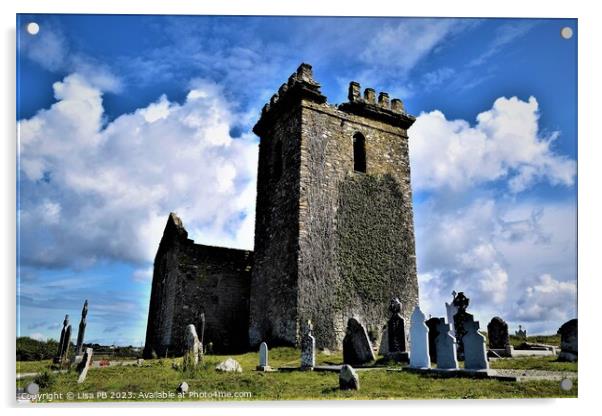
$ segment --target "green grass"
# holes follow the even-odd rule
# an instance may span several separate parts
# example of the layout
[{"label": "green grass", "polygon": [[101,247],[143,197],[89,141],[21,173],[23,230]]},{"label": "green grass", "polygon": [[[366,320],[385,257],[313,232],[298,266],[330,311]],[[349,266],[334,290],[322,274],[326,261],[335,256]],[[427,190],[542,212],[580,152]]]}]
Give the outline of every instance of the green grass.
[{"label": "green grass", "polygon": [[557,361],[557,357],[549,356],[547,357],[522,357],[494,360],[490,361],[490,367],[494,369],[529,369],[536,370],[559,371],[568,371],[577,372],[577,363],[565,362]]},{"label": "green grass", "polygon": [[[338,386],[338,374],[330,372],[283,372],[265,373],[253,371],[258,361],[257,352],[233,356],[243,366],[243,373],[217,373],[213,367],[229,356],[216,355],[206,356],[204,366],[191,373],[171,368],[174,361],[181,363],[181,359],[146,360],[143,367],[114,367],[99,369],[93,368],[89,370],[87,379],[83,384],[77,385],[77,375],[74,371],[56,375],[50,388],[41,389],[41,393],[62,392],[64,396],[63,401],[68,401],[65,395],[69,391],[76,395],[74,400],[101,401],[98,392],[106,392],[107,396],[103,401],[137,400],[146,401],[195,400],[199,401],[234,400],[319,400],[364,399],[520,398],[547,397],[577,397],[577,383],[570,392],[561,391],[558,381],[507,382],[458,378],[442,378],[405,372],[388,372],[383,369],[359,372],[361,390],[357,391],[339,391]],[[506,368],[506,361],[513,368],[536,368],[557,370],[567,363],[554,363],[546,358],[500,360],[492,363],[493,368]],[[274,367],[289,366],[299,366],[299,352],[292,348],[276,348],[270,351],[270,365]],[[199,397],[143,397],[140,392],[160,392],[175,393],[176,386],[183,380],[189,384],[191,392],[200,392]],[[337,364],[341,362],[341,353],[330,355],[318,354],[317,359],[318,364]],[[249,392],[251,397],[237,398],[220,398],[213,392]],[[32,380],[24,380],[17,384],[23,386]],[[213,397],[202,397],[213,393]]]},{"label": "green grass", "polygon": [[[560,335],[555,334],[553,335],[544,335],[528,336],[526,342],[533,343],[537,343],[558,346],[560,346]],[[519,338],[514,335],[509,335],[510,343],[515,347],[526,341],[522,338]]]},{"label": "green grass", "polygon": [[40,372],[44,370],[49,369],[52,364],[52,360],[43,360],[39,361],[17,361],[16,366],[16,373],[25,373]]}]

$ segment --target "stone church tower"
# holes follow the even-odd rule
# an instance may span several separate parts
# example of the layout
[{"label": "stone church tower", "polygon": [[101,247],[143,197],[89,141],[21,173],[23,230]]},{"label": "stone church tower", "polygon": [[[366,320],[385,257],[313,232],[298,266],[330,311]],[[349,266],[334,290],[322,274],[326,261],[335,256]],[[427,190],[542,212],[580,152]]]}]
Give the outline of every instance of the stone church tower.
[{"label": "stone church tower", "polygon": [[313,77],[311,65],[302,64],[265,106],[254,131],[260,138],[254,257],[250,291],[249,342],[253,346],[265,340],[270,346],[280,344],[299,345],[301,324],[310,319],[314,326],[314,334],[318,348],[341,348],[348,317],[356,317],[366,326],[372,338],[377,341],[388,316],[388,305],[391,297],[399,297],[403,306],[402,313],[408,323],[410,314],[418,299],[407,130],[416,119],[404,111],[403,103],[397,99],[390,100],[387,93],[381,92],[377,98],[374,90],[367,87],[362,97],[359,84],[352,82],[349,87],[349,102],[337,106],[329,105]]}]

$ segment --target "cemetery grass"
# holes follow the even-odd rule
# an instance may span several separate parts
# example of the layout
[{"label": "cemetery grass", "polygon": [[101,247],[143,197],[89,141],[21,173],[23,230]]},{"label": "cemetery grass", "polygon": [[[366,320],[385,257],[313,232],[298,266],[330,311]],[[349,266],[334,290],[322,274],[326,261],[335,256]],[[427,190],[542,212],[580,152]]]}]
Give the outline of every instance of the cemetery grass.
[{"label": "cemetery grass", "polygon": [[[383,369],[359,372],[361,390],[357,391],[339,391],[338,386],[338,372],[304,372],[298,371],[266,373],[254,371],[258,358],[257,352],[232,356],[243,366],[243,373],[219,373],[214,370],[215,366],[229,356],[211,355],[205,357],[204,365],[192,373],[172,368],[173,362],[181,363],[181,359],[169,359],[145,360],[143,367],[131,366],[117,366],[106,368],[90,368],[85,382],[78,385],[76,371],[53,375],[50,385],[41,389],[40,393],[74,392],[77,401],[101,401],[94,396],[98,391],[110,393],[104,401],[187,401],[293,400],[422,399],[516,398],[563,397],[577,397],[577,380],[570,392],[561,391],[558,381],[505,382],[494,380],[479,380],[464,378],[442,378],[405,372],[394,372]],[[140,393],[173,392],[182,380],[188,383],[190,392],[230,392],[245,392],[242,398],[225,398],[182,397],[164,398]],[[275,348],[270,351],[270,366],[275,367],[295,367],[299,365],[299,351],[292,348]],[[317,354],[317,364],[339,364],[342,360],[340,352],[331,355]],[[24,386],[33,380],[20,380],[17,385]],[[92,393],[87,399],[84,393]]]}]

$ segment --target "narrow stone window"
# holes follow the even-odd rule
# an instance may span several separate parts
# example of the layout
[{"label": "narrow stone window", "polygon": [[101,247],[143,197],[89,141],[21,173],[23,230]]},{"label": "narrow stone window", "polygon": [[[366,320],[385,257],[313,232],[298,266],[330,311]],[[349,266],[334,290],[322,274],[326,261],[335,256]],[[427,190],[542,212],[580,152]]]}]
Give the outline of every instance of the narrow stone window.
[{"label": "narrow stone window", "polygon": [[282,142],[278,141],[275,146],[273,158],[274,162],[273,167],[273,176],[275,180],[279,180],[282,174],[283,167]]},{"label": "narrow stone window", "polygon": [[364,136],[360,133],[356,133],[353,137],[353,153],[354,171],[366,173],[366,159],[365,144],[365,140]]}]

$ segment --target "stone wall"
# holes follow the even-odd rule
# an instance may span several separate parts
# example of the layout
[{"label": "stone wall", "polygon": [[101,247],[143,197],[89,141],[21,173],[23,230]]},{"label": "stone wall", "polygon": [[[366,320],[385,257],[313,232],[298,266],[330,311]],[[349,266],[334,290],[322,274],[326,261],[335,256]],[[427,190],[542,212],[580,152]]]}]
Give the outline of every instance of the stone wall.
[{"label": "stone wall", "polygon": [[237,352],[246,350],[248,346],[247,336],[250,289],[250,279],[252,267],[252,252],[246,251],[200,245],[189,239],[180,219],[174,214],[170,214],[155,260],[145,351],[145,356],[150,357],[153,350],[160,356],[182,353],[185,329],[188,324],[194,324],[201,336],[201,314],[204,313],[206,322],[204,340],[205,344],[212,342],[216,351]]},{"label": "stone wall", "polygon": [[[388,317],[387,307],[391,297],[399,297],[403,303],[402,313],[407,320],[418,299],[415,256],[407,129],[415,119],[405,114],[401,100],[390,101],[384,93],[376,104],[373,90],[367,90],[365,98],[358,97],[359,85],[353,82],[350,87],[350,102],[337,107],[327,104],[311,74],[311,67],[303,64],[266,106],[254,131],[261,137],[258,184],[255,259],[251,299],[251,345],[276,336],[285,343],[298,344],[300,323],[310,319],[314,324],[317,347],[340,348],[348,317],[356,316],[376,338]],[[361,132],[365,138],[366,174],[353,169],[353,135]],[[275,183],[269,179],[270,166],[276,160],[271,150],[279,140],[285,145],[282,182]]]}]

